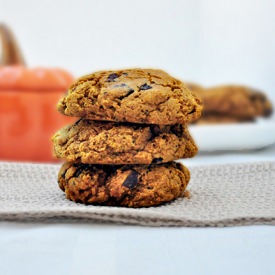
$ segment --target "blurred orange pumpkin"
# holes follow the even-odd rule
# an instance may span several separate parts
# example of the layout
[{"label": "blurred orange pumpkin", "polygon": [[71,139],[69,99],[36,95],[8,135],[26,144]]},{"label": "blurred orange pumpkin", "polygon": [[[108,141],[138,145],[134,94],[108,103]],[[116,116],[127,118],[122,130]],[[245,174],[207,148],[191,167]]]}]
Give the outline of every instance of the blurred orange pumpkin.
[{"label": "blurred orange pumpkin", "polygon": [[59,69],[39,68],[30,69],[24,66],[24,62],[17,45],[9,29],[5,25],[0,25],[0,32],[2,55],[0,62],[0,160],[27,161],[49,162],[54,161],[50,139],[53,133],[58,129],[66,124],[72,122],[72,118],[63,116],[57,112],[56,107],[57,103],[73,80],[73,77],[67,71]]}]

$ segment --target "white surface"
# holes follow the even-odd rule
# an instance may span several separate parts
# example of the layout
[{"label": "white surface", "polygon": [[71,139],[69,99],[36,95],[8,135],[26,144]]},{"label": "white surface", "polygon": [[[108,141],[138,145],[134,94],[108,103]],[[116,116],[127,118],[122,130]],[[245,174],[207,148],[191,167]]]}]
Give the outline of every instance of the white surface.
[{"label": "white surface", "polygon": [[199,165],[204,165],[228,163],[252,162],[259,161],[275,161],[275,145],[274,145],[258,150],[233,151],[222,151],[218,152],[208,153],[199,152],[194,158],[181,160],[182,163],[188,166]]},{"label": "white surface", "polygon": [[256,122],[232,124],[221,124],[199,125],[190,125],[189,128],[190,132],[197,144],[199,148],[200,152],[208,151],[227,150],[237,150],[260,149],[275,143],[275,120],[268,119],[263,119]]},{"label": "white surface", "polygon": [[114,1],[110,0],[43,0],[39,1],[27,0],[0,0],[0,15],[1,21],[8,23],[13,29],[21,45],[27,61],[30,66],[44,65],[49,66],[60,66],[68,69],[77,76],[100,69],[143,66],[163,68],[179,78],[198,82],[208,86],[223,83],[237,83],[249,85],[267,92],[273,99],[275,104],[275,38],[274,34],[275,24],[274,14],[275,6],[275,0],[228,0],[224,1],[216,0],[141,0],[137,1],[119,0]]},{"label": "white surface", "polygon": [[[227,274],[271,275],[275,274],[274,256],[275,252],[275,226],[258,226],[223,228],[152,228],[103,224],[50,224],[14,223],[0,222],[0,275],[34,274],[45,275],[106,274],[110,275],[115,274],[119,275],[126,274],[143,274],[147,275],[162,274],[214,275]],[[208,154],[200,154],[192,159],[183,162],[188,165],[267,160],[275,160],[275,146],[262,150],[247,152]]]},{"label": "white surface", "polygon": [[229,274],[270,275],[275,273],[274,256],[275,248],[275,227],[267,226],[240,227],[219,229],[215,228],[148,228],[127,226],[68,224],[55,225],[19,224],[14,225],[7,223],[2,223],[0,229],[0,273],[4,275],[26,274],[53,275],[70,275],[83,274],[118,275],[129,274],[133,275],[178,274],[198,275],[202,274],[213,275]]}]

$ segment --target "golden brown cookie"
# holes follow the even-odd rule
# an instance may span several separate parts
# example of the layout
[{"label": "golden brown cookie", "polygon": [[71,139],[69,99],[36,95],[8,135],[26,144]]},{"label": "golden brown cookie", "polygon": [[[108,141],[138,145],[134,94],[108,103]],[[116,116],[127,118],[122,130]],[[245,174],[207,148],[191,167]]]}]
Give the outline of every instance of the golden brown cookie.
[{"label": "golden brown cookie", "polygon": [[204,90],[204,88],[200,85],[196,83],[192,82],[184,82],[184,83],[188,89],[194,93],[198,96],[201,96],[201,94]]},{"label": "golden brown cookie", "polygon": [[245,120],[250,120],[260,116],[267,117],[272,114],[272,107],[271,103],[268,99],[264,93],[257,91],[247,87],[234,85],[229,85],[227,86],[219,86],[207,89],[201,95],[204,107],[203,116],[210,114],[229,116],[236,119]]},{"label": "golden brown cookie", "polygon": [[251,122],[255,121],[251,118],[252,119],[244,119],[236,117],[225,115],[218,114],[214,114],[208,113],[210,114],[203,114],[201,118],[194,122],[194,124],[198,125],[209,124],[225,124],[240,123]]},{"label": "golden brown cookie", "polygon": [[59,111],[65,115],[82,117],[94,120],[101,120],[123,122],[154,124],[166,125],[171,124],[184,124],[196,119],[201,115],[202,107],[201,101],[188,90],[182,82],[172,77],[163,71],[150,69],[126,69],[128,70],[110,71],[101,71],[82,77],[75,82],[70,88],[67,95],[59,102],[58,107]]},{"label": "golden brown cookie", "polygon": [[175,199],[184,195],[184,191],[190,179],[190,174],[187,168],[178,163],[172,162],[168,163],[155,165],[126,165],[122,166],[98,165],[92,165],[65,163],[61,168],[58,177],[58,182],[60,187],[65,193],[67,198],[73,201],[88,204],[94,204],[133,207],[145,207],[158,205]]},{"label": "golden brown cookie", "polygon": [[176,159],[193,157],[197,152],[197,148],[193,140],[188,131],[187,127],[179,124],[173,125],[155,125],[141,124],[119,123],[99,121],[94,121],[85,119],[81,119],[74,124],[67,126],[60,130],[53,136],[54,152],[55,156],[70,162],[79,162],[89,164],[146,164],[168,162]]}]

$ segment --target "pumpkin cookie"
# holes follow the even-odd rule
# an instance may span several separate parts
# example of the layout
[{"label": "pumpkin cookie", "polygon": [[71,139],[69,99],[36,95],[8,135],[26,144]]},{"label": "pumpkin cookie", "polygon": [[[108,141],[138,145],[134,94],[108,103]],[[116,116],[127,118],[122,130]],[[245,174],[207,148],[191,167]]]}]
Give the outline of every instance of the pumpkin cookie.
[{"label": "pumpkin cookie", "polygon": [[119,123],[99,121],[94,121],[85,119],[81,119],[74,124],[67,126],[60,130],[53,136],[54,150],[55,156],[70,162],[79,162],[87,164],[146,164],[168,162],[176,159],[193,157],[197,152],[197,148],[193,140],[188,131],[187,127],[179,124],[173,125],[155,125],[141,124]]},{"label": "pumpkin cookie", "polygon": [[167,125],[170,124],[185,124],[196,119],[201,115],[202,107],[201,101],[188,90],[182,82],[172,77],[163,71],[150,69],[127,69],[129,70],[109,71],[101,71],[83,77],[77,80],[70,88],[67,95],[59,102],[58,107],[59,111],[65,115],[82,117],[94,120],[98,120],[139,123]]},{"label": "pumpkin cookie", "polygon": [[214,114],[208,114],[204,115],[199,119],[192,124],[194,124],[198,125],[211,124],[226,124],[239,123],[252,122],[255,120],[253,119],[243,119],[230,116],[226,115]]},{"label": "pumpkin cookie", "polygon": [[137,165],[133,166],[129,165],[120,166],[75,164],[66,162],[61,168],[58,177],[58,182],[60,187],[65,193],[67,198],[73,201],[88,204],[95,204],[132,207],[145,207],[158,205],[175,199],[184,195],[184,191],[190,179],[190,174],[187,168],[179,163],[172,162],[164,164],[152,165]]},{"label": "pumpkin cookie", "polygon": [[199,96],[200,97],[202,92],[204,91],[204,88],[198,84],[197,83],[189,82],[184,82],[184,83],[189,90],[196,94],[196,96]]},{"label": "pumpkin cookie", "polygon": [[201,95],[204,106],[203,118],[209,114],[213,117],[213,114],[218,117],[219,115],[231,117],[237,120],[246,120],[248,121],[260,116],[267,117],[272,114],[272,107],[271,103],[265,95],[264,93],[260,92],[244,86],[229,85],[227,86],[219,86],[207,89]]}]

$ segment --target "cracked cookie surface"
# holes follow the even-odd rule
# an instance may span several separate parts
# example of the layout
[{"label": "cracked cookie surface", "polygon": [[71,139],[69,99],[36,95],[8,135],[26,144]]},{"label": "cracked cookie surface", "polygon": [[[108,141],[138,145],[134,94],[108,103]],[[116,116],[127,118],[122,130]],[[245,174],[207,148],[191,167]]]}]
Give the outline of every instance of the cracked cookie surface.
[{"label": "cracked cookie surface", "polygon": [[94,204],[114,206],[139,207],[147,207],[162,204],[173,200],[184,195],[184,191],[190,179],[190,174],[187,168],[181,164],[173,162],[155,165],[125,165],[121,166],[101,165],[92,165],[71,163],[65,162],[59,171],[58,180],[59,186],[65,193],[67,198],[73,201],[88,204]]},{"label": "cracked cookie surface", "polygon": [[189,91],[182,82],[172,77],[163,71],[150,69],[128,69],[117,71],[101,71],[80,78],[71,86],[66,96],[58,103],[58,110],[65,115],[88,118],[94,120],[100,120],[124,122],[155,124],[185,124],[196,119],[201,115],[202,107],[201,100]]},{"label": "cracked cookie surface", "polygon": [[146,164],[168,162],[176,159],[193,157],[197,152],[197,147],[189,133],[187,127],[179,124],[173,125],[155,125],[141,124],[119,123],[99,121],[94,121],[85,119],[81,119],[74,124],[69,125],[60,130],[53,136],[54,152],[55,156],[70,162],[79,162],[89,164]]}]

